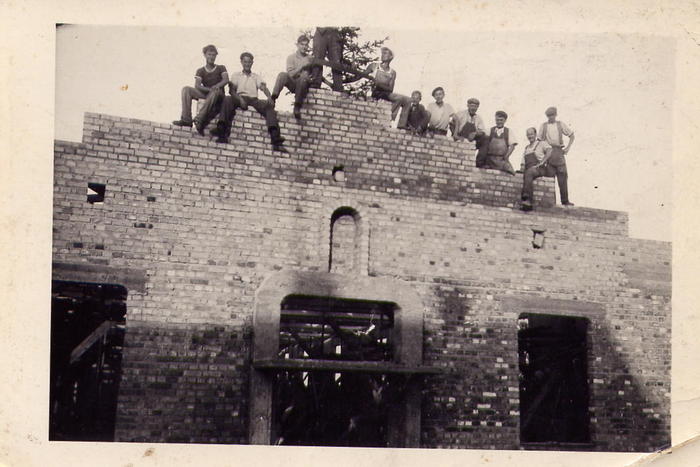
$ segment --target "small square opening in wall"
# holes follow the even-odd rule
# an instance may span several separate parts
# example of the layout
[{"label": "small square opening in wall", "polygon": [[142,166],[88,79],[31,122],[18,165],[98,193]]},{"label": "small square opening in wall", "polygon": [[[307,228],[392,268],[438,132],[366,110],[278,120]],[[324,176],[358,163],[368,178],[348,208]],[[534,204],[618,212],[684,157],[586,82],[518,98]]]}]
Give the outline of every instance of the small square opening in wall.
[{"label": "small square opening in wall", "polygon": [[103,204],[105,195],[106,188],[106,184],[95,183],[89,182],[87,189],[87,201],[92,204]]},{"label": "small square opening in wall", "polygon": [[533,248],[540,249],[544,247],[546,229],[540,228],[534,227],[536,228],[532,228],[533,235],[532,244]]},{"label": "small square opening in wall", "polygon": [[335,182],[344,182],[345,180],[344,166],[342,165],[338,165],[333,168],[332,172],[332,176]]}]

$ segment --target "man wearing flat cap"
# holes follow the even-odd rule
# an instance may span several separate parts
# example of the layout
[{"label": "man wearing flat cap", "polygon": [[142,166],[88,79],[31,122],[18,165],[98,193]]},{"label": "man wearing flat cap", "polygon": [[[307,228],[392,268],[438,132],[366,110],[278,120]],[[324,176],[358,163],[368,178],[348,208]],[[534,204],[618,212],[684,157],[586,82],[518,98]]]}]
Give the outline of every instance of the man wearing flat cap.
[{"label": "man wearing flat cap", "polygon": [[466,139],[471,142],[475,142],[477,151],[476,158],[476,167],[480,168],[485,167],[487,152],[487,148],[488,138],[486,134],[486,128],[482,118],[476,113],[481,103],[478,99],[471,97],[467,102],[467,109],[459,112],[455,114],[454,123],[452,130],[453,138],[457,141]]},{"label": "man wearing flat cap", "polygon": [[[568,197],[568,177],[565,156],[569,151],[575,139],[573,131],[563,122],[557,120],[557,111],[556,107],[548,107],[545,112],[548,120],[541,125],[538,135],[538,139],[542,141],[546,141],[552,148],[550,157],[547,161],[548,171],[553,173],[556,176],[559,187],[561,204],[565,206],[573,206]],[[568,137],[568,144],[564,146],[563,136]]]},{"label": "man wearing flat cap", "polygon": [[491,128],[486,147],[486,156],[483,167],[485,168],[496,169],[514,175],[515,171],[509,161],[509,158],[514,149],[516,144],[515,139],[508,128],[504,126],[508,116],[506,112],[500,110],[495,113],[495,118],[496,126]]}]

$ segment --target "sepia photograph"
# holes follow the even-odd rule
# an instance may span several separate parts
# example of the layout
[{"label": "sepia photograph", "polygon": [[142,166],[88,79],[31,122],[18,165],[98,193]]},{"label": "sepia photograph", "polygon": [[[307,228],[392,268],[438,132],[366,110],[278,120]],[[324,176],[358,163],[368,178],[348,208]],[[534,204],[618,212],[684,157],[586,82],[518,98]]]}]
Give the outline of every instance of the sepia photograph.
[{"label": "sepia photograph", "polygon": [[[446,46],[437,52],[425,42],[430,32],[311,26],[306,29],[222,29],[59,25],[56,30],[56,142],[54,162],[50,439],[325,446],[653,451],[670,446],[670,331],[671,303],[670,174],[657,140],[671,128],[673,42],[667,38],[493,33],[468,41],[468,33],[445,33]],[[602,154],[630,168],[624,175],[613,171],[597,157]],[[632,214],[614,209],[631,197]],[[625,192],[614,182],[629,176]]]},{"label": "sepia photograph", "polygon": [[[436,21],[361,22],[359,13],[324,17],[300,14],[293,21],[188,23],[156,20],[89,21],[57,15],[43,31],[52,47],[52,111],[46,134],[53,152],[43,155],[47,180],[40,218],[46,223],[39,261],[46,269],[46,286],[34,289],[39,303],[27,317],[40,325],[39,401],[33,409],[42,432],[20,436],[45,449],[143,447],[141,460],[114,457],[115,465],[155,465],[155,450],[176,446],[183,450],[225,448],[275,455],[375,456],[355,463],[396,462],[411,451],[425,463],[452,450],[495,454],[503,465],[587,465],[581,459],[619,466],[679,444],[675,390],[691,401],[695,385],[675,362],[691,351],[687,339],[679,351],[677,316],[690,316],[692,283],[679,267],[678,243],[692,250],[692,243],[678,231],[679,173],[679,115],[689,102],[679,103],[680,58],[687,55],[686,43],[668,31],[505,27],[496,20],[441,28]],[[437,465],[463,465],[467,457],[441,457]],[[508,9],[485,7],[508,18]],[[692,419],[690,405],[680,421]],[[532,17],[547,18],[546,8]]]}]

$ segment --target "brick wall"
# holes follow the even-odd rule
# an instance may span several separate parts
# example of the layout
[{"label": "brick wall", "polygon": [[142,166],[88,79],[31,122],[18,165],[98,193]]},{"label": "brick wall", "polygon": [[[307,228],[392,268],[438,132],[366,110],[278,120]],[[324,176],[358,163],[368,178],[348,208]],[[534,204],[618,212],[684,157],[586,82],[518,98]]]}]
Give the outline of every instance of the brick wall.
[{"label": "brick wall", "polygon": [[[342,206],[355,210],[356,232],[348,217],[338,219],[335,256],[344,273],[396,278],[410,284],[422,297],[424,310],[424,364],[445,368],[445,373],[425,378],[422,411],[422,447],[519,448],[517,318],[525,311],[589,317],[589,373],[592,450],[653,450],[670,442],[670,244],[627,238],[627,214],[594,209],[554,207],[554,181],[540,178],[536,184],[537,210],[526,214],[516,209],[522,179],[495,171],[474,169],[474,150],[441,137],[419,138],[389,128],[389,104],[359,101],[330,92],[312,91],[300,123],[284,113],[279,116],[290,154],[271,151],[262,118],[249,111],[238,113],[229,145],[219,145],[188,130],[157,123],[90,113],[85,116],[83,143],[55,142],[53,276],[65,280],[119,281],[128,288],[127,327],[116,434],[119,441],[247,443],[250,348],[255,291],[264,279],[278,270],[328,271],[332,213]],[[105,203],[92,205],[85,200],[88,182],[106,184]],[[533,229],[545,231],[544,248],[533,248]],[[343,165],[345,181],[334,181],[332,171]]]}]

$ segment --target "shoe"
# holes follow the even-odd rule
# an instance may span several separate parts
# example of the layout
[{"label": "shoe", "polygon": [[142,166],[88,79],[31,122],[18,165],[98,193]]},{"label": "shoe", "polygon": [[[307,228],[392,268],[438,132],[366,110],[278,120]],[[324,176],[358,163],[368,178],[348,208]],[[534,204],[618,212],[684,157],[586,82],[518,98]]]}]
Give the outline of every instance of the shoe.
[{"label": "shoe", "polygon": [[301,106],[299,105],[294,105],[293,110],[293,114],[295,119],[300,120],[301,118],[301,114],[300,109],[301,111]]},{"label": "shoe", "polygon": [[217,127],[215,127],[210,130],[210,135],[216,137],[221,136],[221,132],[219,128]]},{"label": "shoe", "polygon": [[533,208],[533,206],[531,202],[527,200],[523,200],[521,204],[521,210],[526,211],[531,211]]},{"label": "shoe", "polygon": [[198,122],[195,121],[194,124],[195,128],[197,132],[200,136],[205,136],[204,132],[205,128]]},{"label": "shoe", "polygon": [[227,144],[229,141],[229,139],[223,136],[219,136],[218,138],[217,136],[216,143],[224,144]]},{"label": "shoe", "polygon": [[271,138],[271,142],[273,146],[280,146],[285,142],[285,138],[281,136],[279,127],[272,127],[270,128],[269,129],[269,133]]},{"label": "shoe", "polygon": [[574,206],[574,203],[572,203],[568,201],[561,204],[564,206]]},{"label": "shoe", "polygon": [[172,122],[173,125],[185,127],[190,127],[192,126],[192,122],[191,121],[189,122],[182,120],[176,120]]}]

